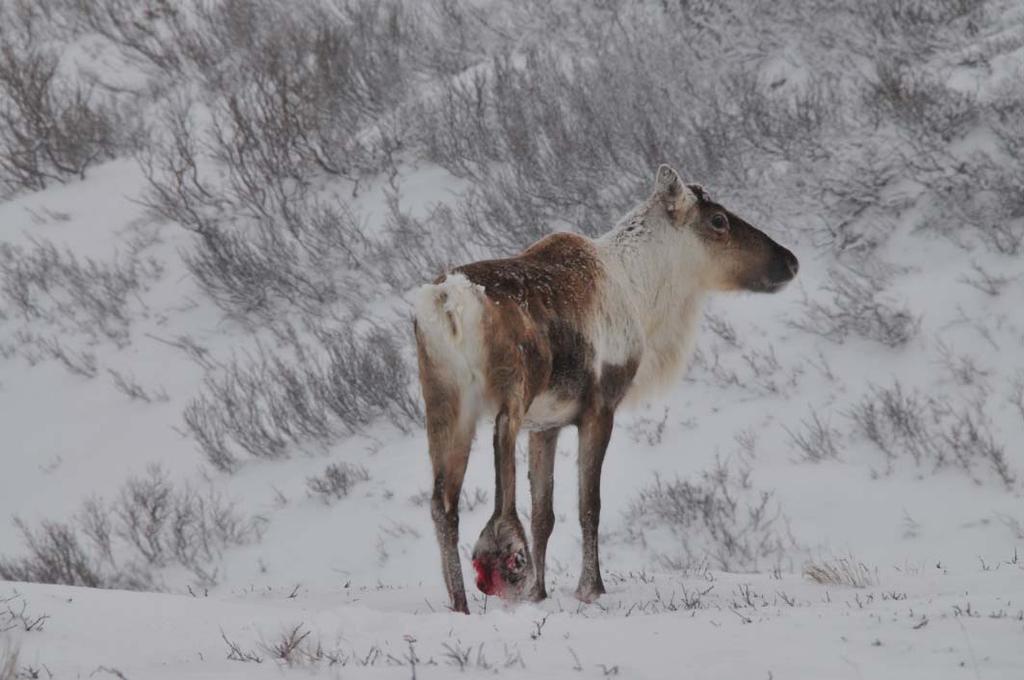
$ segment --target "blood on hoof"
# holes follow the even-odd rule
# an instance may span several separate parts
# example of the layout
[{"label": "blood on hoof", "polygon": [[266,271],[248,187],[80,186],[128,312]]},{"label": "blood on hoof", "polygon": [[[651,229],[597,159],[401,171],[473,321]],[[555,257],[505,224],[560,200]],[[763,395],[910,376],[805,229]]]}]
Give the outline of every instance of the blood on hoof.
[{"label": "blood on hoof", "polygon": [[485,553],[474,558],[472,562],[476,577],[476,584],[479,590],[487,595],[500,597],[505,600],[515,601],[523,598],[525,588],[532,579],[529,567],[529,559],[524,547],[511,553],[505,554]]},{"label": "blood on hoof", "polygon": [[473,566],[476,573],[476,585],[480,591],[489,596],[504,597],[506,583],[499,568],[497,563],[493,560],[478,558],[473,560]]}]

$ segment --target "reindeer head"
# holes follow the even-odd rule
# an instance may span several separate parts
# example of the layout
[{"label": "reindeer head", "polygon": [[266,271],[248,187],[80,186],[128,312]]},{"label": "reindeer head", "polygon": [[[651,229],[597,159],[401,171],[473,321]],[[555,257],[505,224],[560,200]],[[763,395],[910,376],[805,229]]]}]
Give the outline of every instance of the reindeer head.
[{"label": "reindeer head", "polygon": [[534,575],[524,530],[516,518],[511,520],[498,517],[490,520],[483,530],[474,548],[472,559],[478,589],[485,594],[513,601],[521,599],[525,590],[532,581]]},{"label": "reindeer head", "polygon": [[688,255],[699,270],[703,286],[711,290],[744,290],[758,292],[777,292],[796,276],[799,262],[793,253],[721,205],[711,200],[700,186],[684,184],[675,170],[665,164],[658,168],[655,191],[652,200],[656,210],[663,210],[675,232],[681,237]]}]

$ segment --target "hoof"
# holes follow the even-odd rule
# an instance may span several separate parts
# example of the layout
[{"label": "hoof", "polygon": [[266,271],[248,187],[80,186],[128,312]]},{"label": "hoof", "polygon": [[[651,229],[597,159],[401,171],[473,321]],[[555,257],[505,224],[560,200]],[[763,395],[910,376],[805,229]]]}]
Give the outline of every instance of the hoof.
[{"label": "hoof", "polygon": [[548,598],[545,587],[541,585],[535,585],[528,591],[527,598],[533,602],[540,602]]},{"label": "hoof", "polygon": [[576,599],[587,604],[591,604],[597,600],[602,595],[606,592],[602,583],[598,582],[599,583],[586,585],[580,584],[575,593]]}]

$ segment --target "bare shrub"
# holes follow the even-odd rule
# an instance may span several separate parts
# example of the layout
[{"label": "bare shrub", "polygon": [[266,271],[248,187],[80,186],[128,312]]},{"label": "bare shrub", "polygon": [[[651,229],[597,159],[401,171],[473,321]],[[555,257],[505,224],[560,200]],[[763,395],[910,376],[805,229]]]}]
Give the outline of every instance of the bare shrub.
[{"label": "bare shrub", "polygon": [[123,51],[133,64],[140,64],[139,56],[160,71],[175,72],[180,69],[182,61],[174,39],[175,33],[185,30],[183,13],[167,0],[147,0],[141,3],[130,0],[66,0],[67,17],[75,22],[77,32],[91,31],[105,38]]},{"label": "bare shrub", "polygon": [[185,262],[204,290],[227,312],[264,321],[278,316],[283,308],[316,316],[332,304],[341,303],[354,308],[370,296],[368,286],[383,277],[376,272],[381,245],[367,237],[357,219],[343,204],[318,204],[307,202],[294,206],[286,220],[266,218],[243,229],[209,229],[200,225],[202,237],[185,256]]},{"label": "bare shrub", "polygon": [[287,455],[287,445],[310,441],[324,443],[337,434],[353,434],[382,416],[403,430],[420,421],[421,411],[411,392],[411,373],[395,331],[379,325],[357,333],[350,324],[336,330],[317,325],[307,329],[311,333],[301,337],[296,328],[286,325],[280,337],[292,355],[272,353],[261,346],[247,363],[235,360],[207,376],[204,392],[186,410],[185,421],[210,462],[220,469],[230,471],[237,460],[236,448],[258,458],[277,458]]},{"label": "bare shrub", "polygon": [[[473,512],[477,508],[485,505],[489,499],[489,494],[486,489],[479,487],[475,487],[471,493],[465,488],[462,489],[459,501],[459,508],[460,512]],[[410,502],[417,507],[424,507],[428,506],[431,500],[432,494],[431,490],[423,490],[415,494],[409,498]]]},{"label": "bare shrub", "polygon": [[471,495],[465,487],[460,494],[459,505],[460,512],[472,512],[478,507],[485,505],[489,499],[489,495],[487,491],[480,487],[475,487]]},{"label": "bare shrub", "polygon": [[[309,170],[290,169],[272,159],[264,159],[261,166],[226,152],[212,151],[214,159],[204,158],[210,143],[201,141],[191,104],[168,104],[162,115],[163,124],[148,147],[139,154],[139,161],[150,184],[142,199],[155,215],[176,222],[200,236],[184,256],[187,265],[205,291],[229,314],[264,321],[277,317],[283,309],[318,315],[325,307],[339,302],[355,307],[369,296],[368,287],[374,280],[390,279],[379,272],[384,263],[397,262],[391,247],[397,239],[370,239],[356,216],[342,200],[321,200],[307,190]],[[241,165],[228,184],[210,179],[211,168]],[[253,130],[251,136],[274,138],[274,132]],[[402,247],[414,250],[412,243]]]},{"label": "bare shrub", "polygon": [[131,477],[121,491],[120,498],[114,503],[114,510],[118,523],[115,533],[130,544],[148,563],[160,566],[164,565],[166,528],[172,511],[173,495],[173,487],[160,467],[151,467],[145,477]]},{"label": "bare shrub", "polygon": [[270,657],[291,665],[299,662],[308,638],[310,634],[310,630],[303,630],[303,624],[299,624],[289,630],[281,634],[276,641],[262,644],[263,649]]},{"label": "bare shrub", "polygon": [[889,388],[875,388],[851,410],[850,415],[860,429],[861,433],[885,453],[888,460],[893,461],[902,453],[909,453],[917,465],[932,456],[932,438],[927,424],[924,399],[915,393],[906,394],[901,384],[897,381]]},{"label": "bare shrub", "polygon": [[1014,279],[1011,277],[992,273],[976,262],[972,262],[972,269],[976,275],[972,276],[964,275],[957,280],[960,282],[970,286],[992,297],[996,297],[1000,295],[1005,287]]},{"label": "bare shrub", "polygon": [[842,557],[835,559],[817,562],[808,562],[803,569],[804,576],[814,582],[823,585],[844,585],[856,588],[862,588],[876,584],[877,580],[868,567],[861,562],[849,557]]},{"label": "bare shrub", "polygon": [[835,440],[840,434],[826,421],[822,421],[817,412],[812,410],[810,420],[801,420],[801,429],[794,432],[784,427],[792,444],[801,453],[801,460],[807,462],[820,462],[826,460],[837,460],[841,457]]},{"label": "bare shrub", "polygon": [[197,107],[188,93],[167,101],[150,142],[138,157],[150,186],[143,199],[157,215],[177,222],[201,235],[187,259],[191,270],[214,299],[229,313],[272,315],[275,301],[311,314],[340,299],[350,304],[360,300],[372,248],[344,204],[323,202],[314,192],[322,177],[343,175],[358,182],[362,175],[386,167],[393,174],[394,154],[401,146],[402,125],[389,123],[422,65],[409,52],[441,37],[421,29],[422,18],[402,3],[307,3],[284,10],[272,1],[224,2],[195,8],[192,28],[177,35],[184,59],[202,75],[202,107]]},{"label": "bare shrub", "polygon": [[222,629],[221,636],[228,650],[227,659],[232,661],[262,663],[263,659],[255,650],[243,648],[239,643],[228,638]]},{"label": "bare shrub", "polygon": [[948,404],[935,403],[932,410],[938,417],[945,419],[945,424],[939,435],[943,446],[948,454],[936,461],[937,467],[948,461],[971,474],[977,463],[988,465],[1007,489],[1012,489],[1018,477],[1006,457],[1005,447],[994,438],[985,415],[980,408],[964,408],[958,409]]},{"label": "bare shrub", "polygon": [[716,344],[695,350],[687,377],[688,380],[705,380],[710,384],[723,388],[732,388],[746,391],[759,395],[777,395],[784,394],[787,388],[795,386],[799,374],[798,370],[788,369],[779,361],[773,344],[769,343],[762,348],[738,346],[739,356],[728,347],[724,348]]},{"label": "bare shrub", "polygon": [[868,34],[878,43],[871,46],[876,49],[883,48],[889,51],[902,50],[909,54],[933,50],[940,46],[947,46],[951,40],[964,39],[964,25],[974,31],[978,30],[965,20],[978,17],[985,0],[897,0],[892,2],[885,0],[870,0],[856,4],[856,11],[866,23]]},{"label": "bare shrub", "polygon": [[[946,235],[958,243],[964,244],[965,235],[973,235],[989,250],[1006,255],[1018,255],[1024,248],[1024,226],[1020,219],[1024,212],[1024,193],[1020,188],[1024,182],[1023,142],[1024,126],[1021,122],[1024,106],[1021,102],[1022,87],[1019,81],[1012,80],[975,105],[978,126],[990,135],[991,143],[966,152],[952,147],[923,152],[917,147],[907,154],[906,165],[919,182],[927,187],[933,200],[927,220],[928,227]],[[980,283],[987,285],[981,276]]]},{"label": "bare shrub", "polygon": [[1017,371],[1011,383],[1011,392],[1008,401],[1016,410],[1022,421],[1024,421],[1024,371]]},{"label": "bare shrub", "polygon": [[828,283],[821,287],[832,297],[828,302],[804,299],[804,317],[790,322],[793,326],[826,338],[841,344],[851,333],[895,348],[905,344],[916,335],[921,321],[906,306],[887,300],[883,294],[885,288],[880,276],[873,276],[847,268],[833,270],[830,274]]},{"label": "bare shrub", "polygon": [[72,525],[58,522],[42,521],[38,530],[33,530],[21,519],[15,518],[15,522],[29,551],[29,556],[12,559],[0,558],[0,577],[6,580],[97,587],[105,585],[104,577],[99,573],[99,567],[81,544],[76,531]]},{"label": "bare shrub", "polygon": [[884,115],[900,123],[902,128],[910,132],[916,145],[922,144],[921,135],[933,137],[942,142],[948,143],[968,129],[977,120],[978,108],[976,100],[970,95],[953,90],[903,61],[886,56],[878,59],[875,64],[877,80],[870,85],[867,95],[871,100],[871,110]]},{"label": "bare shrub", "polygon": [[115,387],[122,393],[131,399],[150,403],[156,400],[165,401],[169,398],[164,390],[156,390],[151,392],[141,385],[133,375],[123,373],[114,369],[108,369],[108,372],[111,376]]},{"label": "bare shrub", "polygon": [[383,237],[374,243],[370,262],[375,263],[376,276],[386,282],[395,293],[404,293],[424,280],[424,272],[443,272],[460,263],[473,260],[475,256],[483,256],[484,250],[471,248],[471,238],[451,207],[443,204],[435,206],[425,217],[418,217],[402,209],[398,192],[387,195],[387,214],[383,229]]},{"label": "bare shrub", "polygon": [[338,5],[311,3],[285,11],[275,3],[262,0],[247,2],[228,2],[199,9],[197,32],[201,39],[191,41],[189,57],[198,65],[212,91],[235,95],[242,117],[253,122],[256,129],[280,131],[281,139],[266,143],[278,145],[282,155],[313,163],[334,174],[344,169],[342,155],[354,132],[363,123],[379,116],[397,103],[405,93],[416,66],[408,53],[410,47],[427,38],[418,26],[420,18],[402,3],[355,2]]},{"label": "bare shrub", "polygon": [[1024,144],[1024,124],[1021,120],[1024,108],[1021,98],[1024,89],[1019,82],[1013,81],[985,107],[986,120],[998,144],[994,153],[979,153],[965,161],[961,173],[951,174],[951,179],[943,185],[947,199],[942,202],[944,208],[952,205],[957,216],[962,216],[989,249],[1005,255],[1019,255],[1024,249],[1024,225],[1020,219],[1024,214]]},{"label": "bare shrub", "polygon": [[980,465],[988,467],[1007,488],[1012,488],[1017,476],[1006,457],[1004,446],[995,440],[988,424],[982,401],[959,405],[947,398],[925,396],[916,391],[906,391],[898,380],[889,387],[874,387],[849,412],[859,432],[885,454],[887,472],[891,472],[897,460],[908,455],[917,466],[929,466],[935,471],[950,467],[960,469],[975,479]]},{"label": "bare shrub", "polygon": [[23,632],[43,631],[46,623],[50,617],[46,614],[38,614],[29,610],[27,601],[15,590],[12,595],[5,597],[0,597],[0,634],[12,630],[19,630]]},{"label": "bare shrub", "polygon": [[764,394],[779,394],[787,386],[794,386],[797,376],[793,371],[786,375],[775,351],[774,345],[768,344],[765,350],[753,348],[743,352],[742,358],[750,375],[748,381],[751,386]]},{"label": "bare shrub", "polygon": [[223,471],[233,470],[238,465],[238,459],[228,442],[228,427],[220,413],[208,408],[209,402],[200,398],[189,403],[183,413],[183,420],[190,435],[195,439],[197,444],[209,462],[217,469]]},{"label": "bare shrub", "polygon": [[0,146],[0,196],[9,196],[18,191],[43,189],[51,182],[65,182],[70,178],[83,178],[87,168],[97,161],[113,157],[117,147],[118,118],[112,108],[101,104],[93,91],[70,82],[58,74],[59,56],[55,51],[38,45],[35,35],[18,32],[26,28],[17,22],[9,23],[10,14],[4,10],[0,15]]},{"label": "bare shrub", "polygon": [[649,446],[655,446],[660,445],[663,439],[669,412],[669,408],[665,406],[661,418],[644,416],[638,415],[634,417],[632,423],[626,426],[632,440],[639,445],[643,441]]},{"label": "bare shrub", "polygon": [[958,385],[976,388],[985,393],[988,389],[987,384],[991,371],[980,367],[974,355],[967,353],[959,353],[940,340],[937,346],[940,358],[939,363],[943,366]]},{"label": "bare shrub", "polygon": [[727,345],[734,348],[739,348],[740,344],[737,333],[733,325],[729,323],[726,319],[710,310],[706,310],[702,321],[703,325],[713,333]]},{"label": "bare shrub", "polygon": [[[488,249],[502,253],[518,249],[546,234],[545,223],[565,218],[596,233],[607,218],[626,202],[625,197],[646,180],[646,170],[641,174],[632,150],[631,167],[623,168],[622,160],[609,167],[610,145],[617,147],[625,141],[607,118],[616,112],[590,105],[604,93],[588,91],[591,86],[606,89],[600,78],[614,75],[593,73],[574,63],[567,68],[554,51],[532,51],[521,66],[509,57],[494,58],[487,75],[481,74],[469,86],[459,82],[448,85],[436,108],[425,110],[430,134],[424,141],[428,157],[459,176],[473,178],[474,184],[464,203],[460,217],[467,223],[466,234]],[[663,102],[647,115],[653,117],[671,105]],[[509,163],[512,169],[492,168],[496,162]],[[631,96],[620,93],[620,98],[606,101],[630,101]],[[588,145],[578,143],[584,138],[592,140]],[[611,59],[601,64],[610,68]],[[615,82],[624,82],[615,74]],[[637,111],[648,111],[639,105]]]},{"label": "bare shrub", "polygon": [[859,256],[871,255],[887,238],[894,225],[891,215],[898,204],[891,196],[890,187],[904,176],[907,170],[900,148],[889,142],[873,141],[875,137],[869,137],[869,142],[840,136],[833,144],[834,150],[830,157],[831,162],[817,170],[818,181],[824,192],[821,203],[826,216],[814,235],[837,254],[852,253]]},{"label": "bare shrub", "polygon": [[321,475],[307,478],[307,486],[312,493],[317,495],[326,503],[333,499],[345,498],[356,483],[369,480],[369,474],[365,467],[343,462],[329,464]]},{"label": "bare shrub", "polygon": [[149,186],[139,199],[155,216],[172,221],[201,235],[209,235],[215,233],[218,222],[229,214],[229,201],[220,193],[218,188],[202,177],[200,170],[203,156],[191,101],[177,98],[168,101],[161,108],[157,117],[158,124],[150,133],[148,140],[136,153],[136,158]]},{"label": "bare shrub", "polygon": [[639,492],[626,514],[627,533],[631,540],[644,542],[646,531],[666,530],[677,542],[678,555],[661,555],[660,560],[667,566],[684,570],[709,562],[726,571],[755,571],[767,561],[777,566],[783,559],[792,541],[780,526],[781,511],[771,492],[755,490],[749,480],[750,469],[733,469],[719,461],[714,468],[701,474],[701,479],[697,483],[682,480],[666,483],[659,478]]},{"label": "bare shrub", "polygon": [[[228,650],[227,659],[247,663],[262,663],[266,657],[291,667],[343,666],[352,665],[360,666],[375,665],[381,655],[375,646],[368,654],[360,656],[353,652],[347,653],[337,649],[326,649],[320,641],[314,641],[311,637],[312,631],[308,630],[305,624],[301,623],[283,631],[271,641],[261,640],[255,648],[247,648],[230,638],[221,630],[221,636]],[[394,657],[390,657],[396,665],[401,665],[401,661]]]},{"label": "bare shrub", "polygon": [[1020,97],[1024,89],[1018,81],[1013,81],[1001,92],[987,108],[988,122],[999,144],[999,156],[986,163],[971,163],[979,172],[982,192],[975,191],[973,195],[981,205],[981,219],[974,220],[980,237],[993,250],[1002,254],[1017,255],[1024,249],[1024,227],[1019,219],[1024,215],[1024,192],[1021,188],[1024,177],[1024,124],[1021,120],[1024,107]]},{"label": "bare shrub", "polygon": [[837,113],[842,97],[836,77],[826,73],[810,78],[802,89],[780,94],[764,87],[749,72],[733,75],[725,92],[743,112],[738,121],[742,125],[743,139],[757,152],[784,159],[822,154],[825,147],[817,133],[826,130],[837,130],[843,125]]},{"label": "bare shrub", "polygon": [[38,340],[39,346],[49,357],[60,361],[69,372],[87,378],[95,377],[98,369],[94,353],[86,351],[76,352],[67,348],[56,336],[49,338],[42,338]]},{"label": "bare shrub", "polygon": [[272,298],[305,306],[309,300],[312,304],[325,303],[327,291],[308,279],[308,274],[295,265],[298,252],[296,245],[282,238],[274,230],[259,230],[254,236],[239,232],[218,230],[207,233],[193,252],[186,255],[186,264],[207,293],[225,309],[240,314],[270,313]]},{"label": "bare shrub", "polygon": [[216,564],[226,548],[249,543],[259,538],[263,520],[257,517],[247,519],[213,490],[202,493],[187,485],[175,487],[161,468],[154,466],[142,477],[130,477],[116,500],[109,504],[95,498],[88,501],[72,521],[65,523],[43,520],[35,530],[19,519],[15,520],[29,552],[24,558],[0,558],[0,579],[109,588],[149,589],[157,587],[155,569],[173,565],[184,567],[204,586],[216,583]]},{"label": "bare shrub", "polygon": [[35,239],[29,248],[0,242],[0,310],[27,322],[42,322],[60,331],[77,333],[92,339],[106,338],[121,347],[128,343],[131,324],[131,306],[136,303],[138,294],[146,290],[162,273],[162,266],[154,260],[135,254],[114,258],[107,262],[77,256],[68,249],[60,250],[52,242]]},{"label": "bare shrub", "polygon": [[440,272],[485,251],[470,248],[466,232],[449,205],[437,205],[421,218],[402,209],[397,191],[388,194],[380,232],[371,236],[359,216],[340,200],[325,202],[305,198],[293,205],[285,217],[263,217],[240,228],[210,226],[219,218],[198,203],[187,208],[166,208],[178,220],[191,225],[202,236],[184,256],[187,265],[203,289],[229,314],[263,323],[280,317],[283,311],[318,317],[326,309],[339,304],[350,310],[358,310],[385,285],[394,293],[403,294],[424,280],[424,272]]},{"label": "bare shrub", "polygon": [[1002,514],[998,517],[1004,525],[1012,534],[1017,539],[1024,539],[1024,522],[1012,516]]},{"label": "bare shrub", "polygon": [[[602,232],[611,217],[622,212],[646,186],[650,168],[670,157],[703,181],[740,192],[745,184],[739,175],[764,171],[775,157],[799,158],[818,147],[817,137],[836,123],[835,88],[824,78],[813,77],[805,90],[779,94],[743,75],[747,71],[728,61],[717,62],[715,75],[703,72],[701,50],[710,47],[709,35],[697,29],[682,10],[667,9],[664,16],[651,17],[625,11],[617,18],[621,30],[609,34],[585,23],[580,30],[594,42],[574,52],[549,47],[530,49],[523,58],[500,55],[469,77],[444,84],[443,95],[423,104],[423,145],[428,158],[473,183],[459,212],[468,237],[489,250],[503,252],[520,248],[548,232],[544,225],[571,224],[590,235]],[[638,52],[634,47],[641,40],[652,48]]]},{"label": "bare shrub", "polygon": [[102,500],[95,498],[90,498],[83,505],[78,517],[82,532],[90,541],[98,553],[97,560],[115,565],[114,546],[115,532],[112,514]]}]

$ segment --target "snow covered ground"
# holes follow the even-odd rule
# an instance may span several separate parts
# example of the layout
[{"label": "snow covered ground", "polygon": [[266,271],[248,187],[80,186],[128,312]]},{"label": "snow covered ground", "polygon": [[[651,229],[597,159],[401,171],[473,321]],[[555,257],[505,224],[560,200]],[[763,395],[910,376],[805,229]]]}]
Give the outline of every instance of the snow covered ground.
[{"label": "snow covered ground", "polygon": [[[284,304],[267,316],[234,313],[212,297],[185,262],[201,238],[141,204],[149,183],[129,151],[89,167],[84,178],[10,193],[0,209],[0,569],[34,553],[26,532],[46,548],[46,520],[67,523],[104,584],[136,590],[0,580],[0,677],[249,678],[288,676],[444,678],[453,676],[683,678],[1024,678],[1024,321],[1019,212],[972,213],[935,197],[961,191],[956,164],[991,150],[995,175],[972,175],[985,202],[1023,176],[1019,160],[1000,156],[998,130],[1018,128],[1024,59],[1019,5],[995,1],[948,23],[959,38],[922,52],[914,66],[952,91],[970,92],[977,115],[949,115],[960,127],[924,151],[924,131],[897,135],[902,118],[836,123],[833,156],[750,150],[758,176],[734,183],[681,170],[799,254],[798,281],[776,296],[737,295],[713,299],[687,378],[663,397],[620,416],[604,467],[600,553],[608,594],[591,606],[572,599],[581,559],[575,488],[575,432],[563,433],[555,469],[555,528],[548,554],[549,601],[512,605],[471,595],[469,617],[448,613],[428,504],[429,466],[421,426],[381,416],[355,434],[341,428],[319,438],[288,438],[281,456],[261,459],[230,443],[239,460],[227,472],[213,464],[182,415],[200,394],[208,395],[230,361],[256,366],[260,356],[294,357],[295,348],[272,322],[305,318]],[[413,226],[388,244],[412,243],[422,224],[436,236],[450,226],[436,204],[457,202],[490,178],[459,172],[418,148],[396,152],[385,169],[317,179],[311,194],[345,197],[372,235],[397,229],[388,200],[399,196]],[[129,480],[146,479],[155,464],[175,493],[187,486],[229,517],[206,552],[178,555],[169,532],[151,559],[117,536],[107,557],[83,531],[88,503],[106,508],[117,533]],[[728,63],[753,68],[783,91],[821,69],[860,74],[871,61],[851,43],[774,39],[825,32],[779,10],[766,44]],[[485,23],[473,9],[468,54],[492,38],[516,56],[536,37],[562,36],[568,49],[594,39],[567,1],[559,21],[545,22],[535,2]],[[370,259],[317,314],[344,329],[351,311],[389,324],[407,311],[387,268]],[[494,484],[489,434],[484,428],[473,447],[461,524],[464,558],[489,515]],[[86,30],[71,36],[68,63],[132,80],[131,60]],[[308,482],[334,463],[365,473],[335,495],[315,493]],[[398,105],[427,121],[438,83],[412,81]],[[625,179],[593,201],[637,203],[644,195]],[[502,68],[484,50],[456,78]],[[898,150],[898,165],[877,170],[870,162],[889,146]],[[604,230],[567,219],[538,227]],[[721,13],[704,8],[708,26],[732,26]],[[27,280],[33,305],[19,307],[19,286]],[[851,185],[850,196],[819,191],[820,186]],[[521,451],[518,489],[528,489]],[[996,218],[1006,231],[984,231]],[[864,87],[855,74],[843,87]]]},{"label": "snow covered ground", "polygon": [[[494,606],[467,618],[430,608],[438,589],[414,584],[291,590],[257,587],[219,596],[137,593],[12,583],[7,589],[29,604],[29,614],[48,613],[41,632],[25,633],[19,664],[51,671],[54,677],[73,677],[103,668],[117,670],[126,677],[165,678],[196,677],[252,678],[279,677],[290,665],[274,656],[281,639],[300,638],[291,654],[290,674],[303,678],[311,670],[329,677],[424,678],[508,676],[526,678],[596,677],[661,678],[698,676],[704,678],[767,677],[850,678],[1020,677],[1020,567],[958,573],[928,566],[878,574],[885,585],[861,589],[816,586],[797,576],[738,575],[714,574],[706,578],[679,578],[658,574],[613,576],[611,591],[598,607],[580,607],[567,592],[559,592],[542,605]],[[226,658],[234,645],[237,659]]]}]

